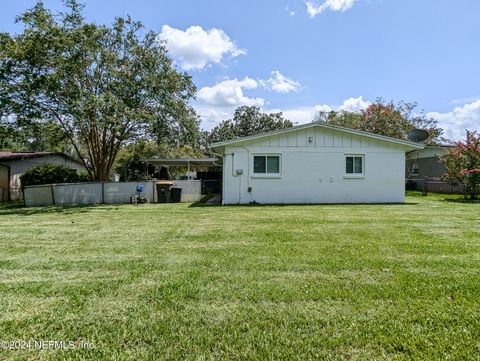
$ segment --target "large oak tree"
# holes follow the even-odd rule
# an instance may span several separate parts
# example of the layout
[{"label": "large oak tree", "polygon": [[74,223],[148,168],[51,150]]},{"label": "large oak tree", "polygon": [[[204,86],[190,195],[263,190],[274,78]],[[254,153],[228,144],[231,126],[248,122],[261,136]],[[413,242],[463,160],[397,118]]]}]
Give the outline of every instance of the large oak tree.
[{"label": "large oak tree", "polygon": [[154,33],[145,31],[140,23],[133,21],[129,18],[116,18],[111,27],[87,22],[82,14],[83,6],[73,0],[66,0],[66,12],[54,14],[39,2],[16,19],[24,25],[22,33],[14,34],[0,33],[0,116],[2,121],[14,122],[19,126],[35,123],[52,122],[59,125],[78,156],[84,162],[92,176],[98,180],[108,180],[115,160],[122,145],[138,138],[151,139],[161,142],[170,142],[176,144],[194,142],[198,131],[198,118],[187,104],[196,91],[189,75],[176,71],[163,44],[158,42]]}]

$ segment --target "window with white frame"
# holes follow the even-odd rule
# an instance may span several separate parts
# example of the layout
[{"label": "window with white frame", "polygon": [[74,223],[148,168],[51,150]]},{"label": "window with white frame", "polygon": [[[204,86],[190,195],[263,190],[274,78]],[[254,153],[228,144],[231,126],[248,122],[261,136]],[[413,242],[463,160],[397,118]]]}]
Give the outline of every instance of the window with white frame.
[{"label": "window with white frame", "polygon": [[364,173],[364,156],[362,155],[346,155],[345,160],[346,169],[345,172],[348,175],[363,175]]},{"label": "window with white frame", "polygon": [[275,175],[280,173],[280,155],[253,155],[253,174]]}]

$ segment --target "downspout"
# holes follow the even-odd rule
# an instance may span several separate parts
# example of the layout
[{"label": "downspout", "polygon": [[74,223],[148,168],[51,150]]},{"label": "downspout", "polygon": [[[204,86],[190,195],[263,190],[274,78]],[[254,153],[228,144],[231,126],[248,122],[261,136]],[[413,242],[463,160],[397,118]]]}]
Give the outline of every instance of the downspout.
[{"label": "downspout", "polygon": [[[232,166],[231,171],[232,177],[238,177],[238,175],[235,170],[235,162],[234,157],[235,153],[233,152],[231,153],[226,153],[223,155],[231,155],[232,157]],[[241,202],[241,177],[239,178],[238,195],[238,204],[242,203]]]},{"label": "downspout", "polygon": [[[247,179],[247,186],[249,189],[250,185],[250,151],[244,146],[240,146],[245,149],[247,153],[247,175],[246,173]],[[234,161],[234,157],[235,153],[233,152],[231,153],[226,153],[223,155],[231,155],[232,157],[232,168],[231,172],[233,177],[238,177],[238,176],[235,171]],[[239,180],[238,199],[238,203],[241,204],[241,195],[242,193],[241,188],[242,190],[241,179],[242,179],[240,176]],[[222,197],[223,195],[223,186],[222,188]]]},{"label": "downspout", "polygon": [[[249,149],[244,146],[240,146],[245,149],[247,153],[247,191],[249,190],[251,186],[250,185],[250,160],[251,158]],[[251,193],[252,192],[247,192],[250,193],[250,200],[252,200]]]},{"label": "downspout", "polygon": [[[231,155],[232,157],[232,164],[231,171],[232,177],[236,177],[238,176],[235,171],[235,162],[234,157],[235,153],[233,152],[231,153],[226,153],[223,155]],[[240,191],[241,193],[241,177],[239,180],[238,201],[238,204],[240,204],[241,198]],[[224,159],[224,165],[225,163],[225,157]]]}]

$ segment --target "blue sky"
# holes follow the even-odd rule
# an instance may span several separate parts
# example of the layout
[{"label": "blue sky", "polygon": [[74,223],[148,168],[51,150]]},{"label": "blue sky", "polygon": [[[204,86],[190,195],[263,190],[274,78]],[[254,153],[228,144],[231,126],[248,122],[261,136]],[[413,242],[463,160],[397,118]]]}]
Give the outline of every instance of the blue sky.
[{"label": "blue sky", "polygon": [[[191,74],[199,90],[194,106],[202,117],[202,127],[209,129],[222,119],[228,118],[236,107],[242,105],[259,105],[266,111],[283,111],[286,116],[296,123],[308,122],[316,111],[334,109],[359,110],[380,96],[386,99],[414,101],[429,114],[437,118],[452,139],[462,137],[465,129],[480,129],[480,21],[480,1],[474,0],[257,0],[230,1],[220,0],[177,0],[173,1],[135,0],[87,0],[85,12],[88,19],[100,23],[110,23],[114,16],[129,14],[164,39],[178,68]],[[0,16],[0,31],[16,32],[21,28],[12,19],[36,1],[24,0],[20,1],[3,1]],[[47,8],[62,9],[61,2],[47,0]]]}]

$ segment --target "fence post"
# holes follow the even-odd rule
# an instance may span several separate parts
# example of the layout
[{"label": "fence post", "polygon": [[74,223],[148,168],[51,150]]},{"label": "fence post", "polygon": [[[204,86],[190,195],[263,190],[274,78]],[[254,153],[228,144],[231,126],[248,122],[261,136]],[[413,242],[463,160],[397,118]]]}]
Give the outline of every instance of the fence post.
[{"label": "fence post", "polygon": [[54,206],[56,205],[54,191],[54,186],[53,184],[50,186],[51,190],[52,202]]},{"label": "fence post", "polygon": [[103,204],[105,203],[104,194],[104,181],[102,181],[101,184],[101,203]]},{"label": "fence post", "polygon": [[151,181],[152,185],[152,203],[155,203],[155,181]]}]

